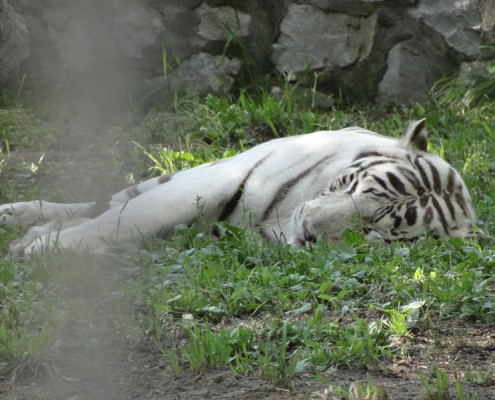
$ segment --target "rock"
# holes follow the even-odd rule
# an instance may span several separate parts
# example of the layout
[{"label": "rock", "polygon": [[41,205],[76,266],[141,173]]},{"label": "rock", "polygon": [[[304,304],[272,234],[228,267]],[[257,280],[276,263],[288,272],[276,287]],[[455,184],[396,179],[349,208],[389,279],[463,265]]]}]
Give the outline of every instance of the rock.
[{"label": "rock", "polygon": [[233,77],[238,73],[241,67],[241,61],[237,59],[229,59],[220,55],[215,56],[205,53],[200,53],[194,55],[183,63],[170,77],[170,84],[173,89],[187,89],[191,88],[201,92],[211,92],[215,93],[226,92],[232,88],[234,81]]},{"label": "rock", "polygon": [[493,61],[480,60],[482,61],[466,62],[462,63],[460,67],[458,78],[457,78],[460,85],[464,87],[468,87],[477,81],[488,79],[493,73]]},{"label": "rock", "polygon": [[249,28],[251,21],[251,17],[247,14],[228,6],[213,7],[209,7],[207,3],[204,3],[195,10],[200,19],[198,30],[199,35],[209,40],[220,41],[228,41],[234,34],[244,39],[249,33]]},{"label": "rock", "polygon": [[479,54],[480,41],[481,19],[479,8],[480,0],[422,0],[417,7],[409,10],[408,13],[416,20],[424,23],[434,30],[440,33],[451,48],[459,53],[468,57],[473,57]]},{"label": "rock", "polygon": [[484,43],[491,45],[495,45],[495,0],[481,0],[480,6],[480,10],[482,19],[481,27],[482,33],[482,39]]},{"label": "rock", "polygon": [[[302,4],[306,4],[310,6],[326,12],[331,12],[342,13],[353,16],[365,17],[377,11],[383,3],[388,0],[306,0],[304,1],[296,1],[296,3]],[[404,0],[394,0],[398,3]]]},{"label": "rock", "polygon": [[10,83],[12,86],[16,86],[22,79],[23,72],[20,66],[31,56],[31,43],[29,37],[29,32],[26,19],[24,15],[9,4],[8,0],[1,0],[0,5],[0,34],[1,42],[0,49],[0,82],[6,84]]},{"label": "rock", "polygon": [[374,33],[376,27],[377,15],[373,14],[367,17],[354,17],[339,13],[327,13],[316,8],[306,5],[290,4],[287,15],[281,25],[281,34],[279,40],[274,44],[272,59],[277,69],[281,72],[301,72],[310,69],[333,68],[344,68],[367,57],[373,45]]},{"label": "rock", "polygon": [[160,15],[157,11],[144,7],[138,2],[132,0],[128,0],[115,11],[115,25],[113,28],[117,34],[115,38],[118,42],[117,44],[125,58],[134,61],[144,60],[147,56],[148,50],[155,49],[161,45],[160,41],[160,37],[165,34],[165,28]]},{"label": "rock", "polygon": [[50,25],[47,29],[48,37],[52,42],[56,49],[61,62],[61,66],[65,69],[69,69],[78,72],[83,72],[88,70],[96,61],[96,52],[94,48],[94,42],[86,28],[80,24],[74,21],[70,21],[59,31]]},{"label": "rock", "polygon": [[[378,89],[378,102],[385,104],[409,104],[415,102],[424,102],[428,93],[422,88],[431,88],[437,79],[445,75],[451,68],[441,55],[446,51],[441,48],[442,43],[437,43],[436,46],[431,43],[421,40],[412,40],[399,43],[390,50],[388,54],[387,65],[387,70],[380,83]],[[418,92],[418,87],[423,89]]]}]

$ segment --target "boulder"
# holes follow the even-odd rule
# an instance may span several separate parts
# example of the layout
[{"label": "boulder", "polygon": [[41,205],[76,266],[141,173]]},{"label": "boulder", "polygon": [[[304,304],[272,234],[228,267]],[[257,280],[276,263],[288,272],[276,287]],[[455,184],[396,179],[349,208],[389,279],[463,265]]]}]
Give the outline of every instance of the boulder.
[{"label": "boulder", "polygon": [[[387,63],[387,69],[378,87],[378,102],[383,103],[405,104],[413,102],[425,102],[427,89],[432,87],[436,80],[452,69],[448,61],[441,55],[446,52],[441,43],[437,43],[411,39],[411,40],[398,43],[388,52]],[[418,87],[424,89],[418,91]]]},{"label": "boulder", "polygon": [[480,5],[480,0],[462,0],[458,1],[448,0],[422,0],[417,6],[408,10],[408,13],[417,21],[424,23],[442,36],[449,47],[453,50],[461,55],[469,57],[474,57],[479,54],[480,42],[481,18],[479,9]]},{"label": "boulder", "polygon": [[181,65],[181,68],[176,69],[169,78],[171,88],[178,90],[187,90],[191,88],[200,92],[211,92],[216,93],[227,92],[232,88],[234,81],[233,77],[238,73],[241,67],[241,61],[235,58],[231,59],[218,55],[215,56],[207,53],[199,53],[193,55]]},{"label": "boulder", "polygon": [[208,40],[217,41],[228,41],[235,35],[241,38],[245,38],[249,35],[250,24],[252,19],[250,15],[228,6],[211,7],[204,3],[195,10],[200,20],[198,28],[199,35]]},{"label": "boulder", "polygon": [[310,69],[318,70],[324,68],[344,68],[368,57],[374,41],[377,18],[377,13],[364,17],[349,16],[343,13],[327,12],[309,5],[291,4],[281,26],[281,31],[279,39],[273,46],[273,52],[272,59],[277,69],[281,72],[301,72]]}]

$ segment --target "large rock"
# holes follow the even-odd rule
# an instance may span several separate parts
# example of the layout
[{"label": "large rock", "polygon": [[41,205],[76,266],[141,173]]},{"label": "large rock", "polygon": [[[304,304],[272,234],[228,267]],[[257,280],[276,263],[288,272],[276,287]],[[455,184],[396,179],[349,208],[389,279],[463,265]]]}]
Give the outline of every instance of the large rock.
[{"label": "large rock", "polygon": [[[438,78],[442,76],[452,68],[448,61],[441,55],[446,52],[441,43],[437,43],[413,39],[396,44],[389,52],[387,60],[387,69],[378,87],[378,100],[382,103],[394,103],[396,104],[414,102],[422,102],[426,100],[426,90],[432,86]],[[417,89],[422,87],[422,91]]]},{"label": "large rock", "polygon": [[227,6],[211,7],[206,3],[204,3],[195,10],[200,19],[198,30],[199,35],[209,40],[218,41],[228,41],[235,35],[242,38],[246,38],[249,33],[249,27],[252,19],[250,15],[237,10],[232,7]]},{"label": "large rock", "polygon": [[[479,8],[480,4],[480,0],[422,0],[417,7],[413,8],[408,11],[415,19],[427,25],[441,35],[450,48],[460,54],[470,57],[474,57],[479,54],[481,21]],[[492,13],[491,19],[495,17]]]},{"label": "large rock", "polygon": [[336,68],[343,68],[368,57],[372,47],[375,34],[377,16],[376,12],[366,17],[356,17],[347,15],[343,13],[325,12],[309,5],[290,4],[287,15],[281,25],[281,31],[280,38],[273,47],[273,60],[276,67],[279,71],[301,72],[309,69]]},{"label": "large rock", "polygon": [[234,83],[233,76],[237,75],[241,67],[241,61],[237,59],[229,59],[220,55],[215,56],[207,53],[200,53],[194,55],[183,63],[170,77],[170,84],[173,89],[182,89],[186,90],[189,88],[203,92],[208,92],[219,93],[229,91]]}]

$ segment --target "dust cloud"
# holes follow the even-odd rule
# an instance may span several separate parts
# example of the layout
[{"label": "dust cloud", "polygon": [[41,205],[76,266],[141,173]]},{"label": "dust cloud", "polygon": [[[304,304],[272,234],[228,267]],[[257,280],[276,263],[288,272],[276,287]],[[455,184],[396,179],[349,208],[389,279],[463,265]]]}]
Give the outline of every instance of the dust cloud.
[{"label": "dust cloud", "polygon": [[[114,158],[116,143],[128,140],[120,127],[132,104],[132,65],[125,65],[121,47],[122,27],[116,19],[114,7],[117,2],[96,0],[58,1],[40,12],[40,18],[51,24],[51,43],[39,43],[36,63],[50,66],[51,76],[36,76],[38,90],[43,90],[40,96],[56,119],[63,115],[63,134],[57,149],[46,155],[45,161],[59,168],[60,172],[54,181],[43,182],[45,195],[54,193],[55,200],[77,201],[99,200],[123,184]],[[48,357],[52,365],[50,373],[18,389],[22,398],[79,399],[125,399],[132,383],[129,375],[136,367],[129,346],[128,338],[133,328],[130,308],[120,290],[123,279],[118,266],[78,257],[68,257],[61,255],[48,270],[57,291],[57,303],[53,311],[55,344]]]},{"label": "dust cloud", "polygon": [[46,97],[53,100],[55,106],[62,106],[69,115],[70,122],[86,130],[86,134],[91,136],[90,129],[98,130],[113,124],[127,112],[132,105],[133,83],[132,65],[130,65],[123,44],[126,39],[125,21],[120,20],[118,10],[113,8],[119,6],[119,2],[94,0],[70,1],[59,1],[56,6],[47,7],[45,14],[40,14],[45,23],[52,24],[48,29],[48,36],[44,42],[39,42],[36,64],[49,67],[40,68],[46,76],[37,76],[41,81],[41,87],[46,90]]}]

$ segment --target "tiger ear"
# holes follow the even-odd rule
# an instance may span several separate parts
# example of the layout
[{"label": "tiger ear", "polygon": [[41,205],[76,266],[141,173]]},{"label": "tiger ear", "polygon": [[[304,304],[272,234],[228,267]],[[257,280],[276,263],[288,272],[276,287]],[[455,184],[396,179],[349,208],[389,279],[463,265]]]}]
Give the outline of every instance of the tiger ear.
[{"label": "tiger ear", "polygon": [[417,121],[411,122],[403,135],[402,140],[403,147],[409,150],[416,150],[427,151],[428,143],[428,137],[425,126],[426,122],[425,118]]}]

